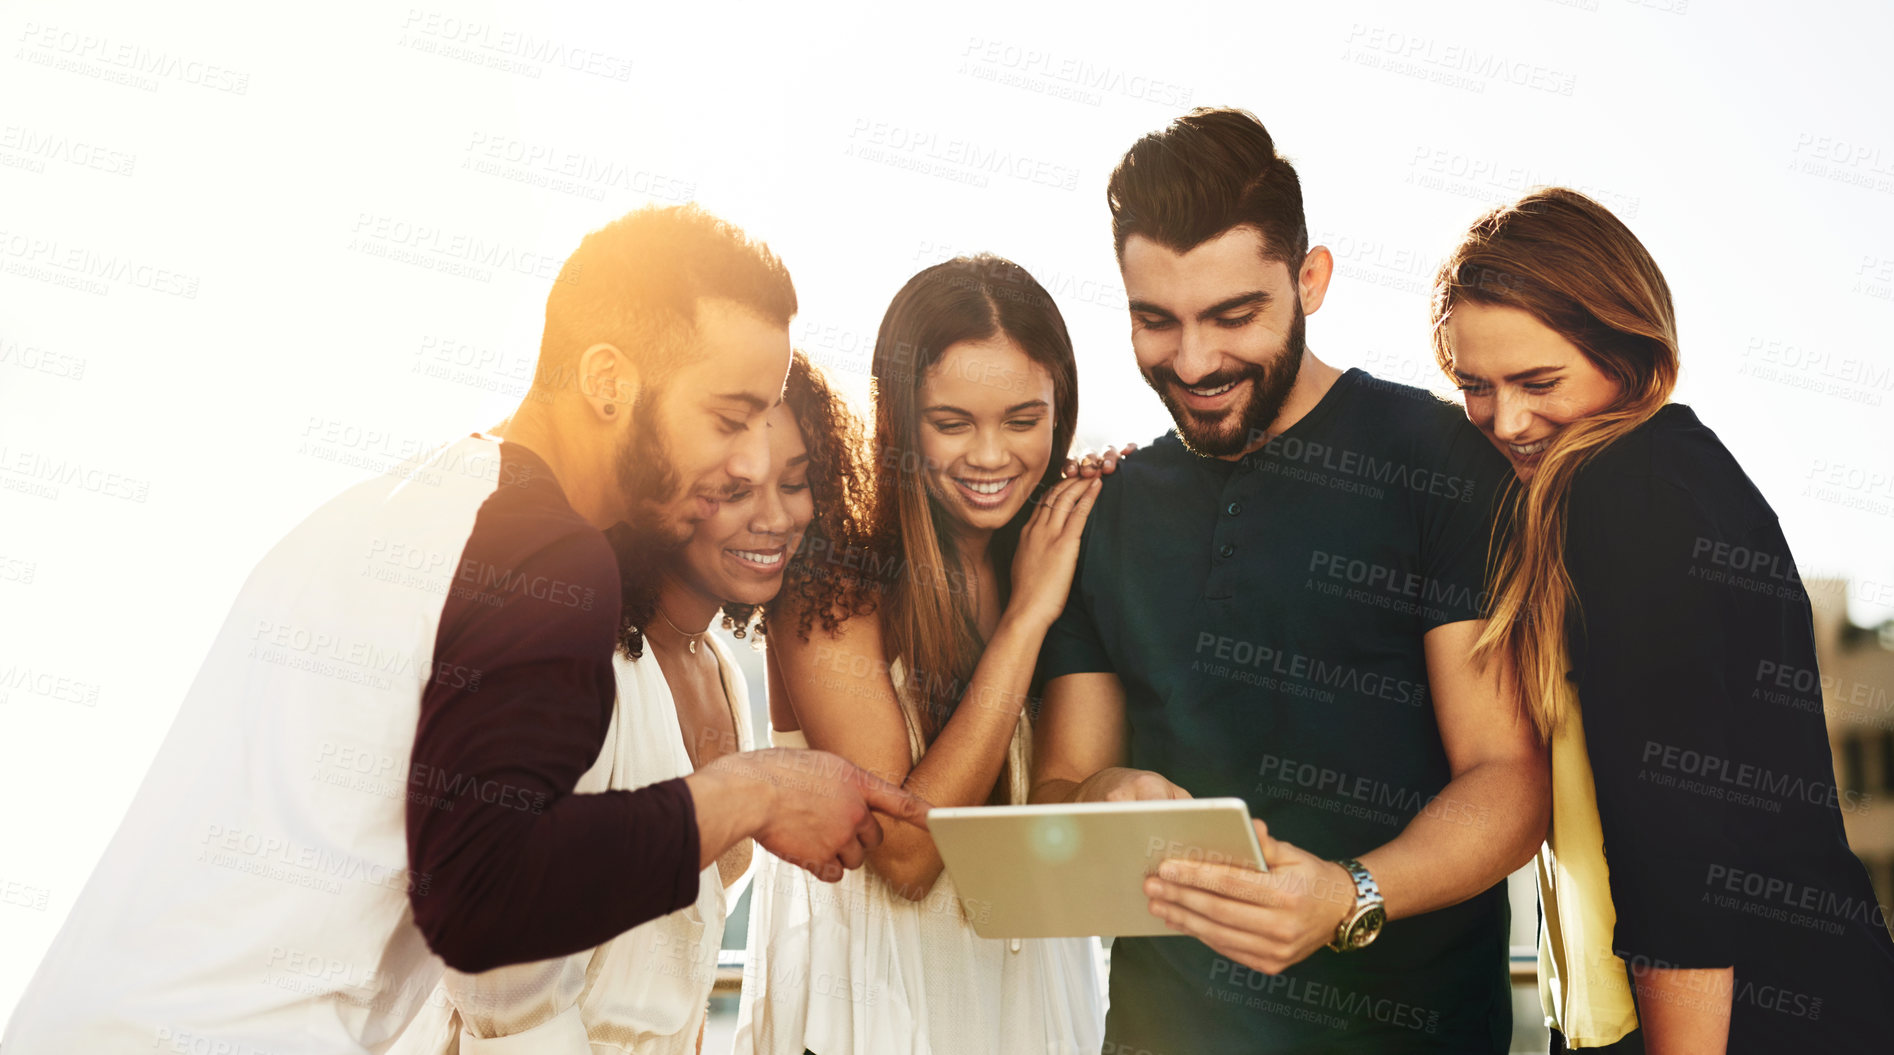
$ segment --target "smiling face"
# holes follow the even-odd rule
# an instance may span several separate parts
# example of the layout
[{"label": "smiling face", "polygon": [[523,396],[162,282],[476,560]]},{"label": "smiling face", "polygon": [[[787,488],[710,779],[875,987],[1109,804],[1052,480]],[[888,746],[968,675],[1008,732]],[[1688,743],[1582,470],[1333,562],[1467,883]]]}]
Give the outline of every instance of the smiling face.
[{"label": "smiling face", "polygon": [[1463,301],[1454,305],[1443,328],[1457,384],[1463,396],[1469,420],[1509,459],[1521,481],[1530,479],[1551,440],[1567,425],[1607,409],[1620,397],[1620,385],[1604,373],[1573,343],[1520,308]]},{"label": "smiling face", "polygon": [[1053,442],[1054,383],[1048,370],[1032,360],[1013,339],[1001,333],[991,338],[951,344],[925,374],[917,402],[920,408],[919,437],[928,489],[956,521],[972,531],[994,531],[1005,525],[1022,507],[1050,464]]},{"label": "smiling face", "polygon": [[1131,314],[1133,348],[1142,374],[1166,405],[1184,442],[1199,454],[1232,458],[1262,443],[1266,427],[1277,417],[1297,377],[1304,348],[1304,313],[1290,265],[1264,257],[1263,236],[1252,227],[1237,226],[1180,254],[1138,234],[1126,240],[1121,262]]},{"label": "smiling face", "polygon": [[770,410],[758,428],[766,435],[768,450],[766,466],[758,478],[739,482],[737,491],[718,503],[712,514],[695,525],[678,565],[680,577],[692,588],[716,601],[755,605],[767,602],[779,592],[786,569],[815,513],[810,489],[808,452],[789,408],[780,405]]},{"label": "smiling face", "polygon": [[660,390],[646,390],[635,412],[638,417],[618,453],[619,484],[632,499],[637,521],[660,537],[681,542],[695,524],[712,516],[738,480],[758,480],[769,461],[769,441],[762,423],[770,409],[778,404],[790,357],[789,333],[728,302],[706,299],[698,307],[694,354],[674,371]]}]

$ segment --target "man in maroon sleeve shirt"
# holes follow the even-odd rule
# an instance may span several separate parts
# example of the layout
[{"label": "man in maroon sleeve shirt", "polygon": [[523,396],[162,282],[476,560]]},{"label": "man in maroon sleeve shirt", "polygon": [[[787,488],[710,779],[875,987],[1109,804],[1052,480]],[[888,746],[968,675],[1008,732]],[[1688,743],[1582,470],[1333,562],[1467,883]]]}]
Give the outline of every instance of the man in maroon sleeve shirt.
[{"label": "man in maroon sleeve shirt", "polygon": [[829,754],[776,750],[726,756],[687,777],[632,791],[572,792],[602,745],[613,704],[620,571],[602,530],[625,522],[653,545],[675,545],[737,479],[760,476],[767,456],[763,422],[786,377],[795,293],[785,268],[766,248],[696,207],[639,210],[585,237],[552,287],[535,383],[500,435],[474,435],[422,455],[329,501],[276,545],[247,580],[127,816],[18,1007],[3,1044],[8,1055],[151,1049],[253,1053],[382,1051],[450,965],[466,972],[572,954],[693,901],[699,871],[744,837],[833,881],[882,838],[870,808],[924,824],[926,805]]}]

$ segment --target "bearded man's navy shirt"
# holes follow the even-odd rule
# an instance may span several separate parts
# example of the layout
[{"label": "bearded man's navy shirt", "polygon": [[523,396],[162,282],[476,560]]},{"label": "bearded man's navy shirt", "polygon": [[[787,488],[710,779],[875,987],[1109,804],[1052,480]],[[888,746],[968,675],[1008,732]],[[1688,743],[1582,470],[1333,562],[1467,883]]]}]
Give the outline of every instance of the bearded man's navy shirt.
[{"label": "bearded man's navy shirt", "polygon": [[[1433,801],[1452,776],[1436,722],[1422,639],[1434,627],[1480,617],[1496,501],[1513,479],[1510,466],[1455,406],[1417,388],[1385,382],[1357,369],[1346,372],[1305,418],[1239,462],[1197,456],[1170,433],[1125,460],[1103,488],[1086,527],[1078,573],[1066,609],[1048,636],[1038,672],[1047,679],[1086,671],[1116,673],[1125,690],[1129,766],[1158,772],[1198,797],[1240,796],[1277,837],[1327,859],[1356,856],[1389,842],[1422,811],[1479,829],[1495,820],[1467,806]],[[1187,936],[1121,939],[1113,944],[1107,1053],[1505,1052],[1511,1036],[1507,894],[1503,882],[1458,906],[1389,923],[1373,946],[1341,955],[1324,948],[1277,977],[1251,971]]]}]

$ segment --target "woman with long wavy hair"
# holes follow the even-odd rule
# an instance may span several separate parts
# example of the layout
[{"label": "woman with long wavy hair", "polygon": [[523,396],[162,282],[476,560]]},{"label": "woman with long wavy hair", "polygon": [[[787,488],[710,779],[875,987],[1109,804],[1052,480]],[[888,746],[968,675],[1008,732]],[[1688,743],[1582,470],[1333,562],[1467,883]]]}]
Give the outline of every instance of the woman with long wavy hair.
[{"label": "woman with long wavy hair", "polygon": [[1836,787],[1820,693],[1781,688],[1769,671],[1817,669],[1810,603],[1773,510],[1715,434],[1686,406],[1669,402],[1679,372],[1677,326],[1669,287],[1649,252],[1620,220],[1582,193],[1550,187],[1493,210],[1474,223],[1438,270],[1431,301],[1435,358],[1463,394],[1468,417],[1512,463],[1520,483],[1510,520],[1496,536],[1492,609],[1477,655],[1511,654],[1516,687],[1540,733],[1553,742],[1554,824],[1539,863],[1545,922],[1541,960],[1555,1051],[1579,1048],[1681,1052],[1885,1051],[1894,1036],[1894,949],[1864,866],[1849,850],[1841,815],[1858,797]]},{"label": "woman with long wavy hair", "polygon": [[[1027,272],[1008,261],[985,255],[948,261],[919,272],[896,294],[880,326],[873,358],[875,486],[867,536],[832,540],[825,561],[856,576],[864,591],[819,611],[823,632],[803,638],[774,633],[768,655],[772,741],[832,751],[942,806],[1024,803],[1029,785],[1032,677],[1039,649],[1070,588],[1082,526],[1101,483],[1092,475],[1060,479],[1077,417],[1076,363],[1065,325],[1051,298]],[[930,837],[917,827],[889,823],[883,844],[834,888],[811,884],[803,870],[765,858],[754,885],[749,960],[739,1017],[737,1051],[787,1055],[988,1055],[1098,1052],[1104,1014],[1090,939],[988,940],[977,936]],[[805,626],[812,615],[803,598],[784,596]]]}]

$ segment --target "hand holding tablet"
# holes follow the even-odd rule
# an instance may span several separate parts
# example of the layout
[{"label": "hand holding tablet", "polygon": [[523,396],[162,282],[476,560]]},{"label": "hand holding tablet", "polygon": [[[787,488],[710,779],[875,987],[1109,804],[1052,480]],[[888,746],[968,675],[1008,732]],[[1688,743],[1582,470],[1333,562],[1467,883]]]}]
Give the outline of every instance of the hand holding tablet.
[{"label": "hand holding tablet", "polygon": [[976,933],[989,938],[1167,935],[1175,932],[1151,910],[1144,883],[1164,861],[1174,859],[1260,872],[1268,869],[1244,800],[1234,798],[991,807],[937,808],[930,813],[930,829]]},{"label": "hand holding tablet", "polygon": [[[1252,823],[1270,868],[1267,874],[1215,862],[1168,860],[1143,883],[1152,911],[1164,920],[1171,932],[1195,937],[1226,958],[1257,971],[1275,975],[1326,946],[1340,953],[1370,945],[1386,920],[1385,904],[1371,875],[1359,861],[1328,861],[1285,841],[1271,837],[1262,821]],[[1359,883],[1350,866],[1366,881]]]}]

